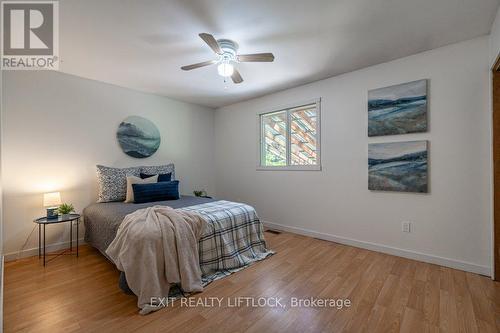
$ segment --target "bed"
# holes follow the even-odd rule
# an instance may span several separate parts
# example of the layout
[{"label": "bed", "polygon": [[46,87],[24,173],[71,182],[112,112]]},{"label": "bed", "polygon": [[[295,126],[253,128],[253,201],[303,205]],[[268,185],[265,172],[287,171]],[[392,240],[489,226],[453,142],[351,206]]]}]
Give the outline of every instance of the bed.
[{"label": "bed", "polygon": [[[163,205],[195,212],[201,215],[207,223],[204,226],[199,243],[200,265],[204,285],[241,269],[256,261],[261,260],[274,253],[267,248],[263,233],[263,227],[253,207],[242,203],[189,196],[182,196],[177,200],[164,201],[141,204],[136,204],[120,202],[96,203],[85,208],[83,213],[85,228],[85,241],[97,249],[108,258],[105,252],[109,245],[113,240],[122,221],[125,216],[139,209],[157,205]],[[124,274],[121,278],[121,288],[127,290],[126,286],[123,286]]]}]

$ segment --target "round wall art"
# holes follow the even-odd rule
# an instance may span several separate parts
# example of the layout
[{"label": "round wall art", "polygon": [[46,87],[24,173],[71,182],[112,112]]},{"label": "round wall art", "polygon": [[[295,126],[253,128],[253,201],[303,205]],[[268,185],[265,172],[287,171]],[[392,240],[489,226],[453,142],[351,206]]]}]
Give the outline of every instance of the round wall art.
[{"label": "round wall art", "polygon": [[145,158],[151,156],[156,152],[160,145],[161,140],[160,133],[154,123],[147,119],[137,116],[130,116],[123,120],[120,124],[117,131],[117,139],[123,151],[128,155],[135,158]]}]

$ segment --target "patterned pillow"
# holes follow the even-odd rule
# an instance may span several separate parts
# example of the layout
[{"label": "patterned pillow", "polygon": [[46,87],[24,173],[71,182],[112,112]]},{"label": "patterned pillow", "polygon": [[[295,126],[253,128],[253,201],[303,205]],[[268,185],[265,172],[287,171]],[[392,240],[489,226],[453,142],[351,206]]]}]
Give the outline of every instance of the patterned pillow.
[{"label": "patterned pillow", "polygon": [[132,175],[138,177],[141,171],[141,167],[117,168],[108,167],[100,165],[97,165],[98,195],[98,202],[124,201],[126,198],[126,190],[127,186],[126,177]]},{"label": "patterned pillow", "polygon": [[166,165],[152,166],[142,166],[140,171],[141,173],[150,175],[163,174],[171,173],[171,180],[175,180],[175,168],[173,163],[171,163]]}]

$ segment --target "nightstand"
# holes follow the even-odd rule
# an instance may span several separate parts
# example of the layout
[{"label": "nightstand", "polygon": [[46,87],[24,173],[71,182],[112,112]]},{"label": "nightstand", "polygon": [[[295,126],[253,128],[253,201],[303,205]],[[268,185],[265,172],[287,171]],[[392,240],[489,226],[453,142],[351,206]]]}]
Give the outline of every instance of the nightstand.
[{"label": "nightstand", "polygon": [[[43,265],[46,266],[46,249],[45,234],[46,225],[52,224],[56,224],[70,222],[70,254],[73,254],[72,244],[73,240],[73,222],[77,220],[76,227],[76,255],[78,258],[78,253],[79,221],[82,215],[76,214],[64,214],[66,215],[61,215],[56,218],[49,219],[46,217],[42,217],[37,219],[32,222],[38,224],[38,254],[39,260],[43,255]],[[61,255],[66,254],[67,250],[62,252],[54,255],[57,257]],[[43,227],[43,239],[42,236],[42,225]],[[42,243],[42,238],[43,240],[43,246]]]}]

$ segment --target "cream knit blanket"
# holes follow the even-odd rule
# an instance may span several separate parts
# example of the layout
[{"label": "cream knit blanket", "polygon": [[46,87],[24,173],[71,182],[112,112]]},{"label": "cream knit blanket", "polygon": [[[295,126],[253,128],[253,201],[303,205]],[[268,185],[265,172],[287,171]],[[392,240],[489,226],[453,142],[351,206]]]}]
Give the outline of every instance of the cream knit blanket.
[{"label": "cream knit blanket", "polygon": [[190,212],[175,209],[165,206],[154,206],[135,211],[125,217],[117,232],[116,237],[106,250],[106,254],[112,259],[119,270],[125,272],[128,285],[138,298],[138,306],[142,315],[157,310],[162,307],[151,301],[155,299],[168,297],[171,284],[180,284],[182,290],[186,292],[199,292],[203,290],[199,260],[198,244],[204,222],[206,223],[200,215]]}]

